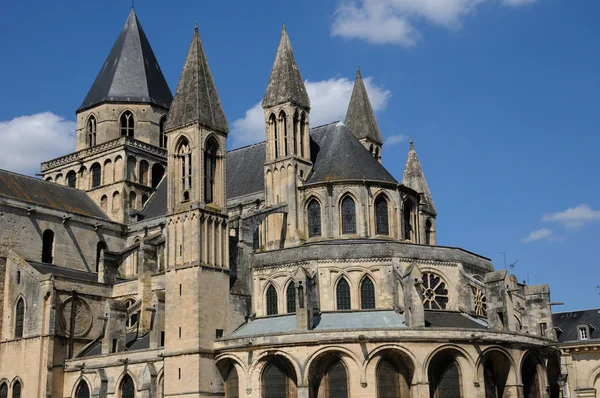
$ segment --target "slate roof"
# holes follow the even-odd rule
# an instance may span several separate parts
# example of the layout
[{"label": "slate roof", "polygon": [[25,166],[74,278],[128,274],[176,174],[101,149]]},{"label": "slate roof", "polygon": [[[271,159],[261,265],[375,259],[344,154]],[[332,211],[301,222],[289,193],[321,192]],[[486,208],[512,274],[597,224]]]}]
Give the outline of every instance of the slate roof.
[{"label": "slate roof", "polygon": [[410,188],[423,195],[425,202],[425,209],[431,214],[436,216],[437,212],[422,169],[416,153],[412,139],[411,138],[407,162],[405,166],[404,175],[403,174],[402,184]]},{"label": "slate roof", "polygon": [[[150,331],[136,338],[136,333],[127,333],[126,338],[126,348],[119,352],[128,351],[133,351],[149,349],[150,345]],[[83,349],[77,356],[79,358],[97,356],[102,355],[102,340],[98,339]]]},{"label": "slate roof", "polygon": [[299,69],[295,61],[290,41],[284,24],[282,31],[279,44],[267,87],[265,93],[262,103],[263,108],[270,107],[289,102],[308,109],[310,108],[310,100]]},{"label": "slate roof", "polygon": [[28,262],[34,269],[44,275],[52,274],[53,275],[65,277],[72,279],[83,281],[96,282],[98,281],[98,277],[97,273],[90,272],[66,268],[44,263]]},{"label": "slate roof", "polygon": [[588,340],[600,340],[600,308],[598,309],[593,309],[580,311],[556,313],[552,315],[553,327],[560,329],[556,331],[559,343],[578,341],[578,326],[583,325],[590,325],[590,335]]},{"label": "slate roof", "polygon": [[168,115],[166,126],[166,131],[194,123],[198,123],[208,128],[225,133],[229,131],[228,125],[217,91],[199,35],[197,26],[196,27],[171,108]]},{"label": "slate roof", "polygon": [[[402,328],[406,327],[404,315],[398,313],[392,310],[379,310],[381,311],[341,312],[324,313],[319,317],[313,317],[313,332],[326,331],[356,329],[385,329]],[[242,326],[232,333],[228,338],[239,338],[257,335],[272,334],[283,334],[296,332],[296,315],[285,315],[282,316],[259,318]]]},{"label": "slate roof", "polygon": [[122,30],[86,97],[78,111],[86,109],[105,102],[117,102],[150,103],[168,109],[171,104],[173,97],[147,38],[135,13],[132,9]]},{"label": "slate roof", "polygon": [[369,152],[352,134],[343,123],[338,122],[311,129],[311,159],[313,163],[313,172],[305,183],[309,184],[328,181],[351,180],[362,180],[381,181],[398,184],[395,179]]},{"label": "slate roof", "polygon": [[439,311],[432,311],[428,310],[424,312],[425,318],[425,326],[435,328],[464,328],[487,329],[488,325],[486,321],[482,319],[473,317],[461,312]]},{"label": "slate roof", "polygon": [[383,145],[383,141],[373,110],[363,81],[360,69],[360,67],[357,72],[355,83],[346,116],[345,120],[345,124],[358,140],[366,138],[380,145]]},{"label": "slate roof", "polygon": [[2,196],[32,204],[51,208],[57,210],[86,216],[90,216],[111,221],[95,202],[90,198],[86,192],[54,183],[0,169],[0,197]]},{"label": "slate roof", "polygon": [[166,214],[167,206],[168,185],[167,180],[167,176],[165,175],[157,186],[156,190],[150,197],[143,209],[140,213],[143,219],[149,219],[163,216]]},{"label": "slate roof", "polygon": [[227,185],[227,197],[232,198],[244,196],[250,194],[264,191],[264,170],[263,166],[266,158],[266,142],[259,143],[227,152],[227,169],[226,173]]}]

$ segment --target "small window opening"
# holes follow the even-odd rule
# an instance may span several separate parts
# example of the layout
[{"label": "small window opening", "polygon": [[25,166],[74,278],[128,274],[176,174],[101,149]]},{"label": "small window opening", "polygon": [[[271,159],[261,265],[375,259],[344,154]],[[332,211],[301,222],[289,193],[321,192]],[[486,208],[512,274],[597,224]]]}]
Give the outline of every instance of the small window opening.
[{"label": "small window opening", "polygon": [[579,332],[579,340],[588,340],[589,336],[589,330],[587,326],[581,326],[578,328]]},{"label": "small window opening", "polygon": [[112,351],[110,351],[114,353],[117,352],[118,341],[117,339],[113,339],[112,342]]},{"label": "small window opening", "polygon": [[165,333],[166,332],[162,331],[160,333],[160,346],[163,347],[164,347],[165,343]]},{"label": "small window opening", "polygon": [[17,271],[16,283],[19,284],[20,284],[21,278],[21,272],[19,271]]},{"label": "small window opening", "polygon": [[42,255],[42,262],[44,263],[53,264],[54,237],[54,232],[49,229],[44,231],[42,238],[43,242]]},{"label": "small window opening", "polygon": [[223,336],[223,330],[221,329],[216,329],[216,333],[215,334],[217,339],[222,338]]},{"label": "small window opening", "polygon": [[541,324],[540,322],[540,335],[544,337],[546,337],[548,327],[546,322],[542,322]]}]

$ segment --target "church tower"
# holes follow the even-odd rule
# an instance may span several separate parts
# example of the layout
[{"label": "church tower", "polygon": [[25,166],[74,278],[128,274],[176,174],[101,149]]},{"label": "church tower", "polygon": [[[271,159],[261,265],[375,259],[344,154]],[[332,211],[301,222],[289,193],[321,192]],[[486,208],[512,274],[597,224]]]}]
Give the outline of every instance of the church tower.
[{"label": "church tower", "polygon": [[353,134],[370,152],[380,163],[383,141],[364,83],[361,73],[360,68],[358,68],[354,87],[344,123]]},{"label": "church tower", "polygon": [[213,340],[224,332],[227,323],[229,280],[228,234],[225,182],[225,164],[226,140],[229,129],[196,26],[166,125],[168,140],[168,183],[166,233],[167,263],[165,289],[166,298],[165,319],[165,396],[194,396],[219,395],[222,383],[211,356]]},{"label": "church tower", "polygon": [[167,160],[165,128],[166,116],[173,97],[146,36],[136,14],[132,9],[117,39],[83,102],[77,111],[76,152],[41,164],[41,171],[45,180],[87,191],[108,216],[118,222],[127,223],[131,221],[130,216],[143,207],[163,177]]},{"label": "church tower", "polygon": [[262,103],[265,116],[266,135],[265,186],[265,198],[267,206],[287,204],[287,214],[274,214],[268,218],[266,227],[267,249],[273,249],[295,245],[301,238],[299,212],[298,186],[307,178],[312,166],[310,152],[309,124],[310,100],[299,69],[296,63],[285,25],[281,33],[281,37],[265,94]]}]

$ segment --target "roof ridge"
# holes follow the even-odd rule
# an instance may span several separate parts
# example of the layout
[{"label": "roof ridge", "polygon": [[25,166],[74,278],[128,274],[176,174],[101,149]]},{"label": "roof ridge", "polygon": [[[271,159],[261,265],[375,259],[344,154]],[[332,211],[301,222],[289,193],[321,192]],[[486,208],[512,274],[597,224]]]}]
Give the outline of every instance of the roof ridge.
[{"label": "roof ridge", "polygon": [[262,145],[266,143],[266,139],[265,141],[262,141],[255,143],[247,145],[233,149],[227,151],[226,153],[228,153],[233,152],[252,147]]}]

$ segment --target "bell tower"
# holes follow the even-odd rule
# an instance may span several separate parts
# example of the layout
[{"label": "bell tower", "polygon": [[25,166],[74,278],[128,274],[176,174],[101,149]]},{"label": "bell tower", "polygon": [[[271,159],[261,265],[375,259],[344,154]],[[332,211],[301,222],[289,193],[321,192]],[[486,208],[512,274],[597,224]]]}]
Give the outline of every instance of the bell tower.
[{"label": "bell tower", "polygon": [[310,151],[309,120],[310,110],[310,101],[299,69],[296,63],[285,25],[284,25],[270,77],[262,103],[265,116],[266,137],[265,186],[266,206],[288,204],[288,215],[274,214],[268,218],[266,227],[267,249],[273,249],[292,246],[299,242],[303,234],[301,222],[298,218],[300,202],[297,194],[299,185],[307,178],[312,166]]},{"label": "bell tower", "polygon": [[174,99],[167,118],[166,129],[168,144],[168,179],[166,243],[167,259],[165,290],[166,294],[165,323],[165,396],[183,395],[192,396],[219,395],[222,381],[210,355],[214,339],[227,328],[229,277],[228,234],[225,182],[225,155],[228,126],[196,27]]}]

